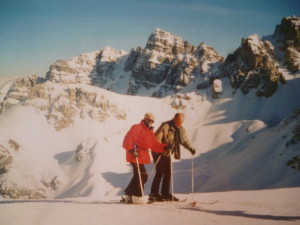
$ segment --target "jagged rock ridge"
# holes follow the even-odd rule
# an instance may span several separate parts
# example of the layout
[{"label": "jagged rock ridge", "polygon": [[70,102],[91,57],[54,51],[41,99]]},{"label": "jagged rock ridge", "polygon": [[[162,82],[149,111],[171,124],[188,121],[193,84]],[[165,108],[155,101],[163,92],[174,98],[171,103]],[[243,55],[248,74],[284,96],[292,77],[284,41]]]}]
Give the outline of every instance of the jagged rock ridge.
[{"label": "jagged rock ridge", "polygon": [[293,17],[286,17],[282,19],[281,24],[276,26],[275,33],[274,31],[273,37],[278,44],[279,42],[279,48],[282,52],[281,60],[282,60],[289,70],[293,72],[297,72],[300,68],[300,53],[299,55],[300,49],[300,18],[295,16],[291,16]]},{"label": "jagged rock ridge", "polygon": [[[96,86],[122,94],[143,95],[161,97],[179,92],[185,92],[185,90],[198,89],[210,87],[215,78],[229,77],[233,90],[240,88],[242,92],[246,94],[252,89],[256,89],[259,96],[271,96],[276,90],[279,83],[284,83],[284,78],[279,69],[281,65],[280,62],[286,63],[291,72],[297,70],[299,63],[299,17],[286,17],[276,28],[272,38],[261,38],[256,34],[242,40],[241,46],[234,53],[229,55],[223,64],[223,58],[213,48],[204,43],[200,43],[198,47],[192,45],[188,42],[175,35],[157,28],[150,36],[144,49],[140,47],[133,48],[129,53],[108,47],[103,50],[80,55],[68,60],[57,60],[51,67],[44,80],[35,76],[16,79],[6,85],[7,87],[1,89],[0,98],[0,114],[13,105],[20,103],[36,105],[40,110],[45,110],[45,116],[59,129],[68,126],[71,122],[70,118],[78,114],[85,114],[98,121],[102,119],[95,117],[95,111],[91,110],[87,113],[83,113],[81,107],[85,107],[80,102],[85,97],[88,106],[95,107],[90,98],[100,98],[97,94],[93,95],[82,89],[82,97],[74,97],[77,87],[70,87],[70,85],[82,84]],[[43,104],[38,106],[33,102],[35,98],[40,99]],[[65,117],[70,119],[58,119],[57,109]],[[68,104],[58,107],[60,101],[66,103],[63,99],[67,99]],[[58,90],[58,94],[54,95],[54,90]],[[65,87],[63,91],[58,85]],[[95,108],[99,109],[99,103]]]},{"label": "jagged rock ridge", "polygon": [[273,45],[268,41],[261,40],[257,35],[253,35],[248,38],[242,40],[241,47],[227,57],[223,69],[223,73],[229,77],[231,84],[233,89],[241,88],[241,90],[245,95],[253,88],[257,89],[257,95],[267,97],[272,95],[277,89],[278,81],[284,82],[283,74],[279,71],[279,67],[275,60],[275,53]]},{"label": "jagged rock ridge", "polygon": [[160,85],[159,90],[153,93],[152,96],[161,97],[176,92],[193,82],[197,83],[199,87],[204,88],[209,86],[214,78],[218,78],[220,76],[219,69],[224,59],[211,47],[202,42],[197,48],[179,37],[168,32],[158,29],[156,29],[150,36],[144,50],[139,47],[130,51],[127,64],[126,69],[132,71],[132,81],[128,93],[131,94],[136,94],[141,87],[151,88]]},{"label": "jagged rock ridge", "polygon": [[68,79],[60,81],[63,83],[58,84],[52,80],[57,77],[52,77],[46,81],[31,75],[30,77],[16,79],[13,83],[9,84],[11,87],[4,96],[0,106],[0,114],[15,105],[20,103],[25,106],[32,106],[37,110],[44,114],[48,122],[54,126],[58,130],[68,127],[72,124],[78,115],[81,119],[89,118],[101,122],[112,116],[118,119],[126,119],[126,112],[118,107],[115,103],[106,98],[104,94],[96,92],[98,90],[91,91],[88,86],[85,86],[68,83]]},{"label": "jagged rock ridge", "polygon": [[282,20],[281,24],[277,26],[272,38],[267,37],[265,38],[261,38],[257,35],[252,35],[246,39],[242,39],[241,47],[238,48],[233,54],[229,54],[224,63],[222,72],[224,76],[229,77],[233,90],[240,88],[243,93],[246,94],[252,89],[256,89],[258,96],[270,97],[276,90],[279,82],[285,83],[285,79],[279,69],[281,62],[285,63],[290,71],[296,72],[300,69],[299,64],[300,60],[299,53],[299,44],[300,40],[299,31],[300,17],[287,17]]}]

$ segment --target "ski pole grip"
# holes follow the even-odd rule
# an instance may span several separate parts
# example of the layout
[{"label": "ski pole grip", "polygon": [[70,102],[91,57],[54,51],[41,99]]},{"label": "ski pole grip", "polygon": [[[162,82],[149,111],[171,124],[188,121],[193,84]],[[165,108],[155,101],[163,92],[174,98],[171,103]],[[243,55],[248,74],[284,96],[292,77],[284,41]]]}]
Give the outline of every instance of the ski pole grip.
[{"label": "ski pole grip", "polygon": [[137,151],[137,147],[135,143],[134,144],[134,150]]}]

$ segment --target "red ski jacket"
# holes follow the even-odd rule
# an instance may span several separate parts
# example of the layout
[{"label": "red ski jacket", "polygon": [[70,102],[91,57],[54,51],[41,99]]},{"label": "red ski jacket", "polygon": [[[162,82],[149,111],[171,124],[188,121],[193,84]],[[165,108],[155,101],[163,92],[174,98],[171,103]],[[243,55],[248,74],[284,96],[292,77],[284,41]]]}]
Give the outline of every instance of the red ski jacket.
[{"label": "red ski jacket", "polygon": [[123,147],[126,151],[126,161],[132,163],[136,163],[136,159],[134,155],[128,151],[135,149],[134,148],[134,144],[136,144],[137,149],[138,153],[138,158],[139,164],[149,164],[150,162],[150,158],[148,149],[150,149],[155,152],[164,152],[164,151],[163,147],[167,144],[163,144],[158,141],[155,136],[153,130],[146,126],[146,125],[142,120],[141,123],[132,126],[125,136],[123,142]]}]

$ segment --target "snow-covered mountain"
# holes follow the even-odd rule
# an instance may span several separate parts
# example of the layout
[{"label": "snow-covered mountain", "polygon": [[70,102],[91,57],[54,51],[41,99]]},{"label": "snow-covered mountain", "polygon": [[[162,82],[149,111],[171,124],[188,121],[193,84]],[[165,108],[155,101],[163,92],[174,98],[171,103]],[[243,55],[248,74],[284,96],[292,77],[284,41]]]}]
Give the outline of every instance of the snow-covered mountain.
[{"label": "snow-covered mountain", "polygon": [[[183,160],[174,162],[175,189],[176,193],[189,193],[191,189],[191,161],[195,161],[195,192],[263,189],[285,187],[299,187],[300,181],[299,165],[300,151],[300,118],[299,25],[300,17],[287,17],[277,26],[273,35],[261,38],[255,34],[242,40],[241,46],[224,60],[212,47],[202,43],[196,47],[174,34],[158,29],[151,34],[144,48],[140,47],[133,48],[129,53],[108,47],[102,50],[84,54],[68,60],[58,60],[52,66],[44,79],[34,76],[17,78],[0,83],[0,192],[2,196],[10,198],[46,198],[91,197],[97,198],[120,194],[131,178],[131,169],[125,162],[125,152],[122,148],[122,140],[128,129],[135,123],[139,123],[145,112],[152,111],[156,117],[155,128],[162,122],[171,119],[176,112],[180,111],[186,114],[185,127],[192,143],[197,149],[196,159],[191,159],[189,153],[183,149]],[[213,80],[222,82],[222,93],[218,92],[218,99],[214,93]]]}]

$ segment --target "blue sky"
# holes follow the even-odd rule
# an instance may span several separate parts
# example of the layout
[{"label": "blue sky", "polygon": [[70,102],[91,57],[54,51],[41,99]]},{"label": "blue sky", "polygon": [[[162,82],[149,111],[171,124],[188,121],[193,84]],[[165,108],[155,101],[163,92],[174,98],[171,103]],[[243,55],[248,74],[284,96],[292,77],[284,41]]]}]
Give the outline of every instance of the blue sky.
[{"label": "blue sky", "polygon": [[58,59],[67,59],[83,53],[90,52],[109,46],[128,51],[133,47],[139,46],[144,47],[150,34],[157,28],[163,29],[179,36],[195,45],[203,42],[214,47],[221,55],[225,56],[239,47],[242,38],[255,33],[261,36],[271,34],[284,16],[299,15],[300,9],[300,0],[180,0],[70,0],[25,0],[21,1],[11,0],[0,0],[0,77],[15,76],[24,76],[34,74],[45,75],[50,65]]}]

